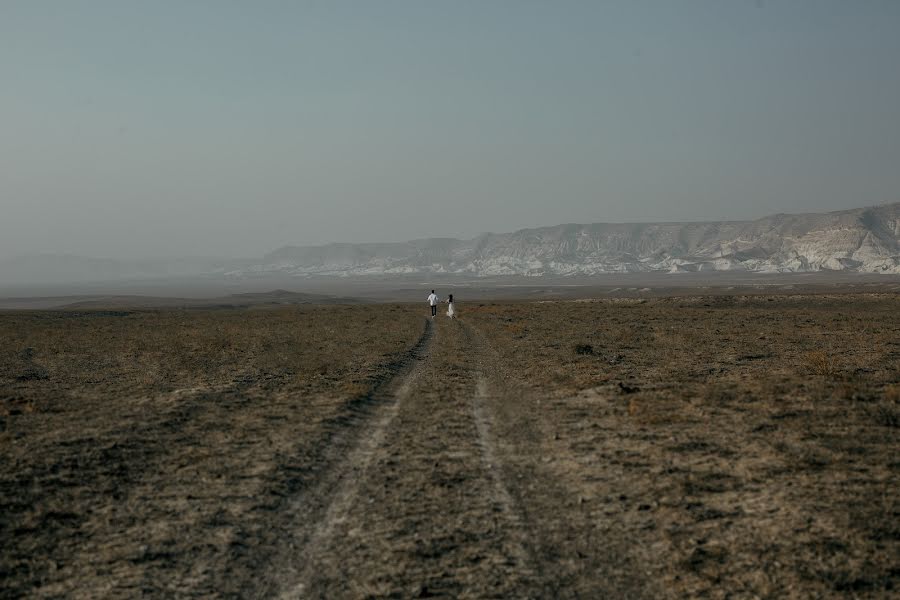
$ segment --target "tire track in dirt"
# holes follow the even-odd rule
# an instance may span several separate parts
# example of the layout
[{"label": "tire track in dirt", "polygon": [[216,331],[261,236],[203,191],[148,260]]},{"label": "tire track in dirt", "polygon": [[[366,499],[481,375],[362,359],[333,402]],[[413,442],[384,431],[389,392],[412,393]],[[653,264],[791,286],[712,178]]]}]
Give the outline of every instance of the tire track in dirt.
[{"label": "tire track in dirt", "polygon": [[499,474],[488,422],[481,407],[485,394],[466,327],[460,322],[441,319],[435,323],[435,342],[425,358],[397,390],[389,410],[379,418],[363,442],[349,457],[321,524],[311,532],[295,559],[302,565],[283,589],[282,598],[321,598],[377,596],[412,597],[443,595],[458,597],[534,597],[539,587],[528,548],[526,529]]},{"label": "tire track in dirt", "polygon": [[[400,379],[412,368],[432,337],[431,325],[426,323],[415,346],[382,365],[369,393],[334,401],[326,418],[317,423],[315,409],[304,415],[310,422],[294,424],[297,443],[275,445],[269,462],[254,462],[256,438],[285,433],[267,429],[266,417],[305,419],[291,401],[269,402],[256,420],[238,416],[253,411],[253,378],[239,374],[229,385],[176,392],[154,413],[154,405],[139,405],[133,418],[69,441],[72,456],[60,469],[68,484],[60,490],[77,501],[90,485],[108,499],[76,524],[66,511],[69,498],[40,498],[60,508],[50,514],[65,518],[40,524],[33,534],[60,540],[53,546],[47,543],[55,570],[20,589],[40,596],[109,597],[182,594],[236,597],[270,597],[277,586],[265,566],[284,563],[292,541],[284,532],[294,530],[294,505],[302,500],[313,512],[331,474]],[[211,447],[231,452],[224,463],[201,470],[194,469],[190,460],[205,461]],[[223,488],[218,476],[230,478],[235,488]],[[93,482],[75,478],[86,470],[94,475]],[[208,480],[208,485],[190,481],[190,473]],[[62,535],[50,527],[66,528]],[[23,560],[31,560],[25,548]]]},{"label": "tire track in dirt", "polygon": [[659,590],[653,590],[633,553],[631,540],[600,533],[607,525],[583,507],[579,487],[570,482],[564,465],[555,465],[553,449],[548,444],[546,415],[540,407],[540,399],[519,384],[485,337],[474,327],[466,324],[466,333],[480,372],[478,404],[491,454],[496,457],[497,470],[494,475],[506,492],[512,513],[518,515],[529,534],[527,542],[537,578],[539,596],[558,598],[611,598],[636,599],[660,597]]},{"label": "tire track in dirt", "polygon": [[[349,511],[357,491],[358,479],[364,475],[369,468],[376,451],[383,444],[387,428],[394,420],[399,410],[400,403],[409,395],[412,384],[419,372],[419,364],[415,366],[401,378],[394,391],[387,396],[389,401],[371,425],[368,432],[333,471],[322,479],[320,497],[330,493],[331,497],[320,519],[308,518],[307,523],[318,521],[311,533],[301,533],[298,541],[303,550],[292,559],[297,564],[312,565],[315,557],[334,534],[335,529]],[[300,581],[279,595],[283,598],[305,597],[306,581],[312,577],[309,566],[290,578]],[[417,360],[424,360],[433,334],[432,322],[428,322],[425,334],[416,354]]]},{"label": "tire track in dirt", "polygon": [[478,435],[478,443],[481,449],[483,465],[493,481],[493,500],[503,508],[504,512],[512,525],[510,535],[515,536],[517,543],[515,547],[518,553],[518,558],[523,564],[527,564],[536,574],[540,575],[540,565],[536,564],[530,549],[532,545],[526,534],[527,530],[523,522],[521,514],[510,493],[502,474],[502,469],[497,457],[490,420],[485,410],[485,404],[489,401],[488,382],[484,374],[479,372],[475,394],[472,397],[471,408]]},{"label": "tire track in dirt", "polygon": [[[358,461],[365,461],[366,449],[378,442],[381,432],[396,412],[396,399],[404,394],[409,382],[415,378],[419,363],[427,355],[434,333],[432,322],[426,321],[422,335],[413,347],[385,367],[384,374],[369,393],[349,400],[338,413],[321,424],[324,435],[316,441],[312,453],[292,461],[286,456],[280,469],[279,488],[270,494],[276,497],[276,504],[257,517],[257,522],[246,527],[251,532],[244,552],[239,552],[226,564],[211,569],[217,579],[210,584],[211,589],[240,589],[241,597],[275,597],[283,593],[287,582],[297,582],[306,560],[307,549],[315,547],[317,538],[325,534],[322,530],[329,517],[329,512],[358,474]],[[262,532],[264,540],[253,539]]]},{"label": "tire track in dirt", "polygon": [[[147,322],[117,326],[71,325],[49,330],[27,324],[17,335],[31,336],[37,347],[55,347],[51,378],[25,382],[11,380],[26,359],[7,360],[2,366],[4,390],[22,395],[20,418],[3,420],[3,438],[16,441],[3,447],[0,519],[0,597],[266,597],[267,567],[286,551],[285,532],[294,499],[314,487],[333,464],[342,439],[350,446],[381,407],[375,395],[414,362],[410,347],[427,340],[428,326],[421,316],[393,325],[394,317],[343,309],[235,314],[227,310],[204,316],[174,311]],[[337,354],[350,341],[359,343]],[[410,315],[408,309],[389,308]]]}]

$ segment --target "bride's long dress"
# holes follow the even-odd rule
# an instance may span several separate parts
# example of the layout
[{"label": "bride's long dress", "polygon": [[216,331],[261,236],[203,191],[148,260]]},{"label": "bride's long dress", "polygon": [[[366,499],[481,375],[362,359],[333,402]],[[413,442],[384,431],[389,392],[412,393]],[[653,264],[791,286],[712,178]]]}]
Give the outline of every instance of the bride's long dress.
[{"label": "bride's long dress", "polygon": [[455,317],[455,313],[453,303],[449,301],[448,305],[447,314],[448,317],[453,318]]}]

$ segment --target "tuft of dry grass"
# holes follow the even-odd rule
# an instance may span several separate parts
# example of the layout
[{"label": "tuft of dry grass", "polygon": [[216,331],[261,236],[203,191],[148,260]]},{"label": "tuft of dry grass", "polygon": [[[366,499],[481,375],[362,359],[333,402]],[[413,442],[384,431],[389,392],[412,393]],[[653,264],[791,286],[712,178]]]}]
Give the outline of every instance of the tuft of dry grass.
[{"label": "tuft of dry grass", "polygon": [[831,378],[835,377],[838,373],[838,369],[834,357],[822,350],[816,350],[807,353],[805,356],[806,363],[811,373],[819,376]]}]

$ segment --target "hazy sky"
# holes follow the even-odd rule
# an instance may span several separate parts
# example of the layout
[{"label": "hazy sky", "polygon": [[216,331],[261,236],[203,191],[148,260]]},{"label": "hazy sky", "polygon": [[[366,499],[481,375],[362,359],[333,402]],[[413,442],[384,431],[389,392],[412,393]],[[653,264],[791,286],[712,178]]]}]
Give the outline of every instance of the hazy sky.
[{"label": "hazy sky", "polygon": [[829,0],[491,1],[136,1],[0,0],[0,258],[39,251],[100,256],[259,255],[280,245],[458,236],[567,222],[743,219],[769,214],[849,208],[900,200],[900,1]]}]

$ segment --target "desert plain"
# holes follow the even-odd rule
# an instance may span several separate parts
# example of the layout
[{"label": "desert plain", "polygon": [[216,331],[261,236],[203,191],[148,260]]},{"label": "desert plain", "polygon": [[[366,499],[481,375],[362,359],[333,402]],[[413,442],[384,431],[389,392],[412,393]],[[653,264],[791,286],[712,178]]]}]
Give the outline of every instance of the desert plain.
[{"label": "desert plain", "polygon": [[895,292],[735,294],[459,302],[457,319],[430,317],[423,303],[266,305],[241,307],[83,308],[0,311],[0,597],[487,598],[882,598],[896,595],[900,577],[900,296]]}]

